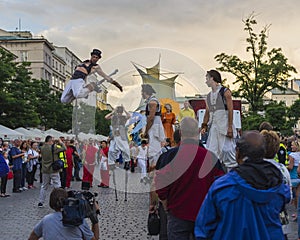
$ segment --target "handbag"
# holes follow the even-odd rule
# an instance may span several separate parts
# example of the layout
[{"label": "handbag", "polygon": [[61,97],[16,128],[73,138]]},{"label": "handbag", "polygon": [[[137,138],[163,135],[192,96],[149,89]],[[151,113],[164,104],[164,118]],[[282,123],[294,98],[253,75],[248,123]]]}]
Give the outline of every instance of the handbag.
[{"label": "handbag", "polygon": [[7,175],[7,179],[9,180],[13,179],[14,176],[12,171],[10,170]]},{"label": "handbag", "polygon": [[156,211],[152,213],[149,213],[148,218],[148,225],[147,223],[148,229],[148,234],[151,235],[158,235],[160,231],[160,219],[158,215],[157,211]]}]

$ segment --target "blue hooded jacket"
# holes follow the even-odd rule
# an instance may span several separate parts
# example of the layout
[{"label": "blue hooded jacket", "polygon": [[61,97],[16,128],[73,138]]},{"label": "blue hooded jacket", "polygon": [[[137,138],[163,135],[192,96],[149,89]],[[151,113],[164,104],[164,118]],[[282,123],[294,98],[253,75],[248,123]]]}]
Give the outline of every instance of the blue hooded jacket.
[{"label": "blue hooded jacket", "polygon": [[290,198],[290,190],[288,186],[284,184],[279,184],[276,186],[266,189],[258,189],[253,187],[234,170],[224,176],[216,180],[211,187],[206,197],[198,214],[195,224],[195,235],[197,240],[208,239],[212,239],[217,240],[221,239],[254,240],[275,240],[284,239],[281,225],[279,217],[279,213],[283,208],[285,203],[289,202]]}]

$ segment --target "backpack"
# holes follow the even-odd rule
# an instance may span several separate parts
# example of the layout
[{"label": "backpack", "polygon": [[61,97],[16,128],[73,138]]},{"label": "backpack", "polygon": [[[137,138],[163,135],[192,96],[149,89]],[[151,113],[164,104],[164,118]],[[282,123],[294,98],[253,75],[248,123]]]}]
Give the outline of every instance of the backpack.
[{"label": "backpack", "polygon": [[9,168],[3,156],[2,155],[1,153],[0,156],[0,177],[3,177],[7,175],[9,171]]},{"label": "backpack", "polygon": [[224,94],[227,89],[226,87],[222,86],[220,90],[219,91],[220,96],[221,95],[225,110],[228,110],[226,100],[224,96]]}]

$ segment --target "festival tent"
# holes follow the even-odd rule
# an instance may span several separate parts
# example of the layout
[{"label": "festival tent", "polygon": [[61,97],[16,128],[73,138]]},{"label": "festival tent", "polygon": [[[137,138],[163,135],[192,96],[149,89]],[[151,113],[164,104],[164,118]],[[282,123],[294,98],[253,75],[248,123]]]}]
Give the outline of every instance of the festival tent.
[{"label": "festival tent", "polygon": [[39,137],[43,140],[41,141],[44,141],[46,136],[48,135],[46,134],[42,131],[40,129],[34,128],[30,128],[29,130],[38,136],[41,136]]},{"label": "festival tent", "polygon": [[4,139],[2,140],[5,140],[20,139],[24,138],[24,134],[18,132],[12,129],[6,127],[2,125],[0,125],[0,137]]},{"label": "festival tent", "polygon": [[82,141],[91,139],[100,141],[105,140],[107,140],[107,137],[102,135],[97,135],[88,133],[88,134],[80,132],[78,136],[79,140]]},{"label": "festival tent", "polygon": [[40,135],[24,128],[22,127],[20,127],[14,130],[22,134],[23,134],[25,139],[31,139],[36,141],[40,141],[42,140]]},{"label": "festival tent", "polygon": [[49,135],[55,138],[58,138],[62,136],[66,136],[67,134],[61,132],[52,128],[46,131],[45,132],[46,135]]}]

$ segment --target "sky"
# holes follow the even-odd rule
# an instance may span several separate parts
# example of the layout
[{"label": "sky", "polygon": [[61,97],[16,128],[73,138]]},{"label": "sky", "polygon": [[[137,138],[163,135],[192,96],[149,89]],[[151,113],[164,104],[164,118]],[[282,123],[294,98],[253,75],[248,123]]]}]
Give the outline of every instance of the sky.
[{"label": "sky", "polygon": [[[153,66],[158,60],[160,53],[162,70],[180,72],[181,81],[187,80],[196,91],[208,91],[204,83],[205,71],[219,66],[213,57],[223,52],[230,55],[236,55],[247,61],[251,57],[245,50],[247,45],[246,41],[247,33],[243,30],[244,26],[242,20],[254,12],[258,23],[254,29],[258,33],[265,25],[270,25],[268,43],[269,49],[280,47],[290,63],[300,72],[300,33],[299,29],[300,17],[299,11],[300,7],[300,0],[244,0],[139,0],[99,0],[95,1],[87,0],[25,0],[0,0],[0,28],[9,31],[19,29],[19,19],[21,19],[21,30],[32,32],[34,36],[43,36],[58,46],[65,46],[81,58],[86,59],[93,48],[100,48],[103,53],[102,63],[106,72],[112,72],[114,68],[119,68],[119,76],[132,75],[133,68],[129,61],[138,62],[144,66]],[[109,66],[108,62],[117,62],[121,59],[127,59],[126,66]],[[233,81],[233,75],[223,74],[229,81]],[[300,73],[291,75],[299,79]],[[143,53],[139,57],[135,57],[137,52]],[[147,48],[147,53],[143,52]],[[165,52],[173,53],[169,55]]]}]

